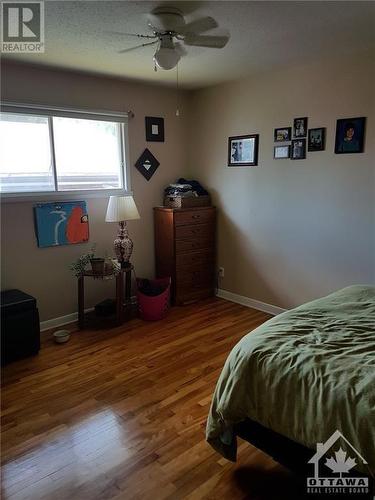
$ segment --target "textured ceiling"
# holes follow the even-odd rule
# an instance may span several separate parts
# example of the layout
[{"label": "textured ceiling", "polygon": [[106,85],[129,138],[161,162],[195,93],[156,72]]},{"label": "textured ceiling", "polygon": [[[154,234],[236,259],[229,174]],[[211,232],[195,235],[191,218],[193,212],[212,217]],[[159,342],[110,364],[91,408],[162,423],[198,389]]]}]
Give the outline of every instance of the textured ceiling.
[{"label": "textured ceiling", "polygon": [[230,31],[231,39],[224,49],[216,49],[189,47],[179,66],[180,86],[187,88],[198,88],[287,65],[302,64],[326,55],[342,55],[348,52],[367,49],[375,46],[375,2],[345,1],[334,2],[320,1],[291,2],[287,1],[214,1],[210,2],[190,1],[159,2],[143,1],[45,1],[46,40],[46,53],[40,54],[12,55],[9,59],[151,82],[159,84],[170,84],[176,81],[176,70],[154,72],[152,61],[154,47],[143,48],[124,54],[118,54],[117,51],[139,43],[137,39],[112,35],[105,32],[114,31],[147,33],[146,14],[157,6],[167,4],[176,6],[183,11],[188,21],[207,15],[214,16],[220,27],[210,32],[220,34]]}]

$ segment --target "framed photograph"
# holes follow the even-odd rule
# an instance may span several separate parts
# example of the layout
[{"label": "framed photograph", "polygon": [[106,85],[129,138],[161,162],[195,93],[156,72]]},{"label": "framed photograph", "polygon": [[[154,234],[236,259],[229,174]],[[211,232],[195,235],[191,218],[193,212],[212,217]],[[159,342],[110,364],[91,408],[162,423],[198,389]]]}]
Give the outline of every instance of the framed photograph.
[{"label": "framed photograph", "polygon": [[291,159],[295,160],[304,159],[306,158],[306,139],[294,139],[293,141],[292,139],[291,154]]},{"label": "framed photograph", "polygon": [[293,137],[295,138],[299,138],[306,137],[307,133],[307,126],[308,120],[307,116],[302,118],[296,118],[294,119],[293,132]]},{"label": "framed photograph", "polygon": [[367,118],[361,117],[359,118],[355,118],[341,119],[337,120],[336,131],[335,150],[335,154],[363,153],[364,148],[365,122]]},{"label": "framed photograph", "polygon": [[164,119],[157,117],[145,117],[146,141],[153,142],[164,142]]},{"label": "framed photograph", "polygon": [[258,163],[258,154],[259,134],[252,134],[254,135],[249,135],[229,137],[228,142],[228,166],[256,166]]},{"label": "framed photograph", "polygon": [[324,151],[325,149],[325,128],[314,128],[308,130],[308,151],[311,152],[320,151]]},{"label": "framed photograph", "polygon": [[278,128],[274,129],[274,142],[286,142],[291,140],[291,127],[281,127],[283,128]]},{"label": "framed photograph", "polygon": [[290,157],[290,146],[288,145],[285,145],[281,146],[275,146],[274,149],[274,159],[286,159]]}]

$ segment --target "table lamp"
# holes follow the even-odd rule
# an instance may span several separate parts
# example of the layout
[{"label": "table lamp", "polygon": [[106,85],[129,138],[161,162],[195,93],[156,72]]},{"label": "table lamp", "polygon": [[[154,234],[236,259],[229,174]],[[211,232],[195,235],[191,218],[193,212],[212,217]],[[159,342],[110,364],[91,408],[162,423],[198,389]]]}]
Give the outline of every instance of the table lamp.
[{"label": "table lamp", "polygon": [[128,267],[133,248],[133,243],[128,234],[126,223],[126,221],[138,219],[141,217],[140,216],[133,198],[130,194],[126,196],[110,196],[105,219],[106,222],[119,222],[119,229],[117,237],[114,241],[114,249],[118,260],[122,268]]}]

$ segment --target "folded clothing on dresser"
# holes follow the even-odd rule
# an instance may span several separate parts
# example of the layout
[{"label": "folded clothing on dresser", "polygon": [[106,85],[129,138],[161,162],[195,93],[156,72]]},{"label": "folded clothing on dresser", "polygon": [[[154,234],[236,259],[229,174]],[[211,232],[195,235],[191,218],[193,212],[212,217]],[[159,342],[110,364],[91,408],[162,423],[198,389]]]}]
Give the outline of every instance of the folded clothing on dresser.
[{"label": "folded clothing on dresser", "polygon": [[164,192],[165,196],[171,196],[176,197],[174,196],[189,197],[195,196],[197,195],[193,192],[192,187],[190,184],[183,184],[178,183],[176,184],[171,184],[165,188]]}]

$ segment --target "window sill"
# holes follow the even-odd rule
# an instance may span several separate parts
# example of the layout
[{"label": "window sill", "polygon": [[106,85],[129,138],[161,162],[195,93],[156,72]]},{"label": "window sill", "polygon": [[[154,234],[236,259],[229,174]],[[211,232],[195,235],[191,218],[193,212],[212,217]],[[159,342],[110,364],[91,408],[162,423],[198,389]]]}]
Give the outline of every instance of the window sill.
[{"label": "window sill", "polygon": [[68,201],[83,200],[91,198],[108,198],[112,195],[123,196],[128,195],[132,195],[132,191],[127,191],[123,189],[109,189],[107,190],[67,191],[61,192],[18,193],[0,193],[0,199],[1,203],[31,202],[40,202],[63,201]]}]

